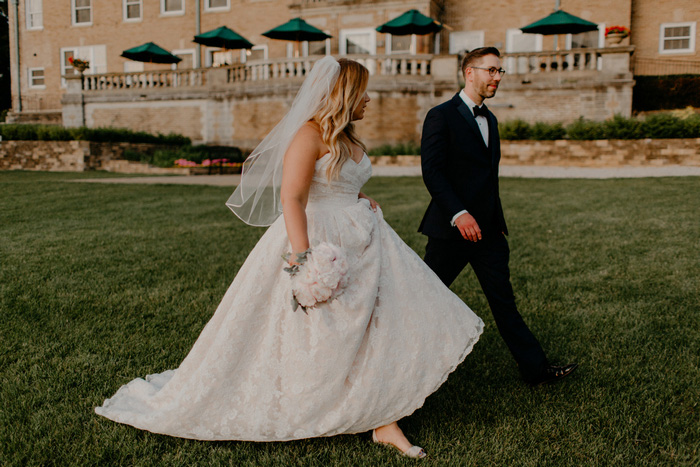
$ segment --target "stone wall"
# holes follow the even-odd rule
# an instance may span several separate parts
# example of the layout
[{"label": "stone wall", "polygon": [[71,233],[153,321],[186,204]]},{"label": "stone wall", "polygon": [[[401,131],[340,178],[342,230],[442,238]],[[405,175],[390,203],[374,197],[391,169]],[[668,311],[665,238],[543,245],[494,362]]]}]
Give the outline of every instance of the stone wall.
[{"label": "stone wall", "polygon": [[700,166],[700,138],[695,139],[661,139],[573,141],[566,140],[548,141],[501,141],[502,165],[522,165],[596,167],[662,166],[667,165]]},{"label": "stone wall", "polygon": [[94,170],[98,170],[128,173],[172,173],[172,169],[159,170],[140,163],[123,160],[124,151],[128,149],[138,152],[149,154],[158,149],[168,148],[168,146],[139,143],[103,143],[83,141],[0,141],[0,170],[25,170],[79,172]]},{"label": "stone wall", "polygon": [[[525,165],[583,167],[647,167],[673,165],[700,167],[700,138],[693,139],[598,140],[594,141],[502,141],[501,165]],[[126,143],[98,143],[82,141],[1,141],[0,146],[0,170],[72,171],[77,172],[96,170],[125,173],[171,174],[191,174],[188,169],[157,168],[121,159],[125,149],[148,153],[164,146]],[[420,166],[420,156],[370,156],[374,166]]]}]

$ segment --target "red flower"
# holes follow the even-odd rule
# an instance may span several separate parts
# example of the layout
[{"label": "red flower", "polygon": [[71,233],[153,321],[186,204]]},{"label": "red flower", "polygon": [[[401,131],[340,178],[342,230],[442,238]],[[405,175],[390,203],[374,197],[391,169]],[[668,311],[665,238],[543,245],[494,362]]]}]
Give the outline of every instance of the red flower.
[{"label": "red flower", "polygon": [[625,37],[629,36],[630,31],[628,27],[622,26],[611,26],[605,29],[605,34],[606,38],[609,34],[621,34]]}]

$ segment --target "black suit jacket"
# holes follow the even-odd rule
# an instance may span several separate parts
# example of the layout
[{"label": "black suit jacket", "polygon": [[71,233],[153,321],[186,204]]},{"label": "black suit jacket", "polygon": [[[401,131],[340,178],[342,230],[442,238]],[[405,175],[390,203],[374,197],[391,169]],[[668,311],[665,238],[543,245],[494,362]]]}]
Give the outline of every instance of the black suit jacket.
[{"label": "black suit jacket", "polygon": [[489,126],[489,147],[485,145],[476,119],[457,93],[451,100],[437,106],[429,111],[424,122],[421,143],[421,159],[423,180],[432,198],[418,230],[428,236],[446,239],[462,239],[458,229],[450,224],[452,217],[465,208],[477,221],[484,237],[507,231],[499,194],[498,175],[498,166],[500,159],[500,143],[496,118],[489,110],[487,119]]}]

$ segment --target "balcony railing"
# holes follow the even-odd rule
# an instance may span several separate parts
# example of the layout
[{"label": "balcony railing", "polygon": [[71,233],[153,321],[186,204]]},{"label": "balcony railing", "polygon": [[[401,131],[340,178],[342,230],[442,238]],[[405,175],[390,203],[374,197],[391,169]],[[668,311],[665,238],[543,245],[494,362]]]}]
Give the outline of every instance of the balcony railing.
[{"label": "balcony railing", "polygon": [[84,75],[82,81],[83,91],[97,91],[127,89],[167,88],[190,87],[203,86],[206,82],[206,69],[190,69],[188,70],[171,70],[140,72],[122,73],[112,73],[88,75]]},{"label": "balcony railing", "polygon": [[[95,91],[164,88],[191,88],[200,87],[213,83],[234,83],[278,79],[303,78],[311,69],[314,62],[323,56],[284,58],[252,61],[247,63],[213,68],[205,68],[185,70],[167,70],[157,71],[84,75],[82,79],[82,91]],[[372,76],[429,76],[432,55],[347,55],[367,67]],[[214,75],[224,75],[223,79],[214,79]]]},{"label": "balcony railing", "polygon": [[555,73],[581,71],[603,71],[602,57],[607,54],[631,53],[631,49],[620,47],[611,47],[607,48],[586,48],[552,51],[510,53],[503,55],[504,67],[509,74]]},{"label": "balcony railing", "polygon": [[[243,82],[260,82],[303,78],[311,69],[314,62],[323,56],[281,58],[251,61],[247,63],[211,68],[86,75],[82,76],[82,86],[74,89],[83,92],[141,89],[170,89],[218,87]],[[629,73],[632,47],[613,47],[597,49],[588,48],[557,51],[510,53],[503,56],[504,67],[511,75],[539,73],[553,75],[578,71],[597,73]],[[436,58],[432,55],[348,55],[347,58],[354,59],[366,66],[373,77],[419,80],[425,79],[457,80],[457,58],[449,56]],[[446,71],[445,63],[454,68],[454,71]],[[433,62],[440,60],[433,73]]]}]

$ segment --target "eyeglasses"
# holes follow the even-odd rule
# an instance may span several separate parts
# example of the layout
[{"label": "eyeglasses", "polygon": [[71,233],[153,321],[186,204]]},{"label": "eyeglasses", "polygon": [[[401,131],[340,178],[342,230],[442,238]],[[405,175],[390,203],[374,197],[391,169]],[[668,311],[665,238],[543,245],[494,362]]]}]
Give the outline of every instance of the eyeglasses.
[{"label": "eyeglasses", "polygon": [[494,67],[487,68],[471,66],[469,68],[485,70],[488,71],[489,75],[493,77],[498,73],[501,77],[506,74],[506,70],[502,69],[498,69]]}]

